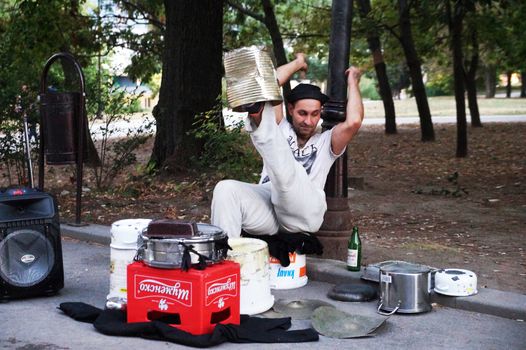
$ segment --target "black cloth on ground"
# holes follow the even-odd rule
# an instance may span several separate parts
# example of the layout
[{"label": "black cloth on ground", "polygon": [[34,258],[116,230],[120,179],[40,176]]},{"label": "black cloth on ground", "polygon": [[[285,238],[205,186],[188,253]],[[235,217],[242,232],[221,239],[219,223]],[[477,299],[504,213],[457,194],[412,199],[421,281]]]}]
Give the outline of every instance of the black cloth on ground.
[{"label": "black cloth on ground", "polygon": [[312,328],[300,330],[288,330],[291,325],[291,318],[268,319],[245,315],[241,315],[240,325],[226,324],[217,324],[211,334],[194,335],[159,321],[127,323],[125,310],[103,310],[81,302],[67,302],[60,304],[59,309],[72,318],[81,322],[92,323],[98,332],[108,335],[134,337],[140,337],[145,339],[166,341],[183,345],[201,348],[211,347],[225,342],[240,343],[289,343],[319,341],[319,334]]},{"label": "black cloth on ground", "polygon": [[299,233],[279,232],[273,235],[252,235],[243,231],[242,236],[244,237],[260,239],[266,242],[269,248],[269,254],[273,257],[279,260],[281,265],[285,267],[290,265],[289,253],[297,251],[301,254],[315,254],[319,255],[323,254],[323,246],[315,235],[306,233]]}]

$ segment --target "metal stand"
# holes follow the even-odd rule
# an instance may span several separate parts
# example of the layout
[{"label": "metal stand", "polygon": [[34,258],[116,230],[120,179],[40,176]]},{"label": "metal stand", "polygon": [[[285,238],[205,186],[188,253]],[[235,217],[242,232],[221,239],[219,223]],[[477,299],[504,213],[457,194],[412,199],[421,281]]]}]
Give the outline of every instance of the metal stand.
[{"label": "metal stand", "polygon": [[[352,14],[352,0],[334,0],[332,4],[332,20],[329,53],[329,68],[328,93],[330,100],[324,105],[322,126],[324,130],[330,129],[339,123],[345,120],[347,93],[347,87],[345,73],[349,63]],[[352,231],[352,225],[348,200],[347,165],[347,151],[332,165],[325,188],[328,208],[322,226],[316,235],[324,247],[323,258],[327,258],[343,260],[347,255],[347,243]]]},{"label": "metal stand", "polygon": [[[40,82],[40,110],[41,114],[40,127],[39,183],[39,189],[44,192],[44,156],[48,165],[76,164],[76,211],[75,222],[70,225],[83,226],[88,224],[81,224],[81,204],[84,154],[86,150],[86,142],[85,138],[87,122],[85,106],[85,81],[81,67],[74,57],[68,53],[56,53],[49,58],[45,65]],[[47,77],[51,65],[58,59],[65,59],[74,65],[80,80],[80,92],[71,92],[61,93],[48,90]]]}]

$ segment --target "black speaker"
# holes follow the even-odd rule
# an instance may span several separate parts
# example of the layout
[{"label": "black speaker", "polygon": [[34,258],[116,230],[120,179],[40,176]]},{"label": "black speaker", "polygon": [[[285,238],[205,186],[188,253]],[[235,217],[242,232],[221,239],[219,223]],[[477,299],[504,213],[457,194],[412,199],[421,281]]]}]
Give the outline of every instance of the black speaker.
[{"label": "black speaker", "polygon": [[56,294],[64,285],[64,280],[60,226],[57,202],[52,195],[32,189],[24,188],[9,189],[0,195],[0,300],[4,300]]}]

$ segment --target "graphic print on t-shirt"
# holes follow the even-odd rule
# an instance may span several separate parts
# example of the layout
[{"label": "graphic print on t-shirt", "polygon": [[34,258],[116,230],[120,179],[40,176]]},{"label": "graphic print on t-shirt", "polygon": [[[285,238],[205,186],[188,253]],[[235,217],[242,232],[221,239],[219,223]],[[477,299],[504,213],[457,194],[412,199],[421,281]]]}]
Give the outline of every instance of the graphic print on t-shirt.
[{"label": "graphic print on t-shirt", "polygon": [[[294,137],[290,135],[287,140],[288,143],[296,160],[302,165],[308,174],[310,175],[313,164],[316,159],[318,150],[314,144],[307,145],[301,149],[297,147],[297,142]],[[268,176],[266,176],[261,183],[265,183],[270,180]]]}]

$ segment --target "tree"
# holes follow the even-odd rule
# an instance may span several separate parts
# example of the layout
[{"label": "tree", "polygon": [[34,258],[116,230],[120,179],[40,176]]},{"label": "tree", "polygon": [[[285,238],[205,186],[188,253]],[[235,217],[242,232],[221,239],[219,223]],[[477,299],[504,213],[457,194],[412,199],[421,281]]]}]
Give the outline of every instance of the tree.
[{"label": "tree", "polygon": [[399,18],[400,33],[399,37],[410,73],[414,93],[420,118],[421,136],[422,141],[434,141],[435,137],[430,111],[422,75],[421,67],[421,63],[415,47],[412,33],[410,15],[410,6],[407,0],[398,0]]},{"label": "tree", "polygon": [[222,58],[222,26],[223,6],[220,1],[213,0],[199,1],[185,0],[177,1],[165,0],[166,28],[164,35],[164,49],[162,59],[162,78],[158,102],[153,111],[157,126],[153,151],[150,161],[157,167],[168,165],[176,168],[187,166],[192,156],[198,153],[201,146],[200,142],[188,132],[192,127],[195,116],[213,109],[221,92]]},{"label": "tree", "polygon": [[[269,34],[272,41],[273,50],[276,61],[276,65],[280,66],[285,64],[289,61],[287,59],[282,37],[276,18],[274,11],[274,7],[271,0],[261,0],[261,5],[264,14],[263,16],[252,10],[232,0],[226,0],[227,4],[244,14],[247,15],[264,24]],[[284,94],[290,91],[290,83],[286,82],[283,86]]]},{"label": "tree", "polygon": [[[380,39],[378,35],[375,31],[372,30],[367,33],[367,38],[369,49],[371,52],[378,81],[379,91],[384,107],[386,123],[385,124],[385,134],[397,134],[396,125],[396,120],[395,111],[392,93],[383,56]],[[361,17],[366,20],[371,11],[371,5],[370,0],[359,0],[358,4]],[[366,22],[365,27],[373,27],[370,22]]]},{"label": "tree", "polygon": [[454,84],[457,120],[457,144],[456,157],[467,157],[467,137],[465,103],[464,77],[462,40],[463,22],[465,14],[465,9],[461,1],[454,1],[453,10],[452,12],[450,2],[451,1],[447,0],[446,5],[447,16],[449,20],[450,33],[451,37],[451,49],[453,57],[453,64]]},{"label": "tree", "polygon": [[[331,9],[329,0],[290,1],[248,0],[225,0],[227,7],[234,10],[225,12],[224,49],[228,50],[251,45],[268,46],[272,45],[277,65],[280,65],[287,62],[287,55],[289,51],[305,53],[309,58],[309,70],[306,75],[306,79],[327,80],[327,70],[321,77],[318,68],[314,75],[310,68],[317,68],[326,65],[326,59],[328,55],[328,42],[331,17],[330,13]],[[282,44],[287,48],[280,53]],[[274,17],[276,24],[271,25]],[[310,64],[314,63],[316,67]]]},{"label": "tree", "polygon": [[467,93],[472,127],[482,127],[478,105],[477,96],[477,88],[476,79],[479,62],[479,48],[477,24],[478,15],[477,17],[475,2],[470,0],[464,3],[466,15],[466,34],[467,38],[466,43],[467,50],[471,51],[470,59],[465,59],[465,65],[463,65],[464,73],[465,85]]},{"label": "tree", "polygon": [[[161,65],[163,49],[163,35],[165,28],[165,16],[163,2],[160,0],[143,0],[139,1],[121,0],[112,0],[116,6],[109,8],[105,15],[105,21],[106,25],[102,27],[102,37],[106,38],[105,43],[109,51],[119,47],[126,47],[134,52],[130,64],[124,71],[132,78],[148,82],[153,75],[161,71]],[[134,29],[138,26],[146,27],[148,30],[138,32]]]},{"label": "tree", "polygon": [[471,120],[471,125],[474,127],[483,127],[480,118],[480,113],[478,108],[477,93],[476,77],[479,61],[479,50],[476,30],[473,30],[471,34],[471,47],[472,51],[470,60],[466,62],[468,67],[465,71],[464,77],[468,96],[468,104],[470,112]]},{"label": "tree", "polygon": [[[18,96],[23,95],[22,105],[32,106],[27,110],[30,124],[37,124],[39,119],[36,101],[39,93],[39,80],[45,63],[52,54],[61,51],[70,52],[78,59],[82,66],[87,66],[93,53],[97,48],[93,27],[94,19],[82,12],[81,1],[62,0],[36,1],[25,0],[4,2],[0,6],[0,128],[6,137],[0,138],[0,160],[7,163],[18,158],[23,158],[23,153],[18,134],[21,129],[21,120],[14,111],[15,104]],[[69,69],[65,66],[62,77],[62,81],[72,79],[68,75]],[[56,76],[58,69],[53,69],[50,73]],[[23,86],[26,91],[22,94]]]}]

